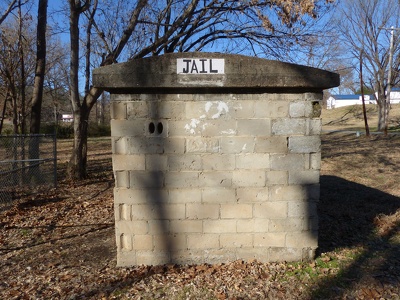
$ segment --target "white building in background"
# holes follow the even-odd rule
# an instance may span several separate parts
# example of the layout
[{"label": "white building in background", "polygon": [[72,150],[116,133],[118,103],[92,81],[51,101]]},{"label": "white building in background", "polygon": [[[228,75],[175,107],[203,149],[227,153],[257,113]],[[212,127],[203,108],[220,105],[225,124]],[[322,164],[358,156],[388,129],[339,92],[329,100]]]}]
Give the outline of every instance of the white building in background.
[{"label": "white building in background", "polygon": [[[327,100],[327,109],[331,109],[345,106],[356,105],[362,105],[362,96],[358,94],[354,95],[331,95]],[[400,102],[400,88],[395,87],[391,91],[390,95],[390,100],[391,104],[399,104]],[[364,95],[364,99],[366,104],[376,104],[376,100],[377,94],[373,95]]]},{"label": "white building in background", "polygon": [[62,114],[61,116],[61,120],[62,122],[71,123],[73,122],[73,114]]},{"label": "white building in background", "polygon": [[[362,96],[360,95],[333,95],[328,98],[327,103],[327,109],[331,109],[345,106],[356,105],[362,105]],[[364,95],[364,99],[366,104],[376,104],[376,101],[374,95]]]},{"label": "white building in background", "polygon": [[[390,100],[391,104],[399,104],[400,102],[400,88],[395,87],[397,88],[392,88],[390,95]],[[376,94],[375,97],[377,96]]]}]

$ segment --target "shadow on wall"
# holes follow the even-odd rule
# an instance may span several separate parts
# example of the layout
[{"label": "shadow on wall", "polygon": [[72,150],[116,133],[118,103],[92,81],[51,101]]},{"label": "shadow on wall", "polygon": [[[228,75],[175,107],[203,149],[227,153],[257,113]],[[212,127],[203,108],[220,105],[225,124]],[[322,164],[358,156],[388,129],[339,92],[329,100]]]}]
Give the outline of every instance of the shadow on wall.
[{"label": "shadow on wall", "polygon": [[168,263],[175,264],[174,254],[178,250],[175,246],[174,236],[171,232],[171,214],[172,212],[168,193],[165,189],[167,162],[164,155],[166,148],[165,138],[167,134],[163,124],[158,117],[158,102],[156,102],[153,121],[150,121],[146,129],[145,137],[143,139],[135,137],[131,139],[131,145],[135,148],[139,149],[143,146],[145,153],[145,171],[139,171],[131,172],[130,184],[131,188],[137,189],[141,189],[145,195],[144,199],[148,202],[145,205],[145,215],[140,215],[141,211],[135,212],[135,207],[132,207],[132,214],[135,220],[143,220],[150,216],[151,222],[149,225],[150,234],[154,235],[153,244],[153,250],[159,251],[158,257],[153,259],[158,259],[160,264]]},{"label": "shadow on wall", "polygon": [[400,198],[394,196],[375,189],[334,176],[321,176],[321,195],[318,209],[319,213],[319,253],[332,251],[336,249],[361,247],[362,251],[347,268],[335,276],[323,280],[314,290],[312,299],[327,299],[338,298],[346,292],[352,290],[358,283],[367,281],[369,279],[378,280],[382,285],[387,284],[400,286],[400,280],[398,272],[400,268],[400,236],[399,231],[400,225],[398,221],[378,230],[377,224],[384,215],[390,216],[400,209]]}]

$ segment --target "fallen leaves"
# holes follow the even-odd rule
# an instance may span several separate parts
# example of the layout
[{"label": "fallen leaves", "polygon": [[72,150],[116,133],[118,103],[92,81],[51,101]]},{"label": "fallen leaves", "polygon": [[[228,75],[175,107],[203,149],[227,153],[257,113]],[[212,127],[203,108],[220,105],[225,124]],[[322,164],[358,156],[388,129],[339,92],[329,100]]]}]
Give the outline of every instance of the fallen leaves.
[{"label": "fallen leaves", "polygon": [[[290,263],[283,262],[263,263],[253,260],[240,260],[222,264],[143,266],[128,268],[116,268],[116,257],[112,191],[113,181],[111,169],[111,161],[108,156],[107,165],[100,166],[103,171],[91,173],[93,178],[78,183],[60,182],[57,190],[47,191],[21,199],[0,212],[0,299],[197,299],[315,299],[400,299],[400,242],[383,240],[387,234],[398,235],[399,214],[382,214],[373,219],[364,218],[358,219],[366,208],[360,204],[355,212],[347,208],[348,202],[342,205],[344,212],[332,211],[322,213],[332,231],[321,228],[321,241],[327,245],[327,241],[343,245],[344,232],[352,233],[357,226],[371,226],[374,219],[378,235],[371,241],[367,235],[353,237],[358,243],[323,253],[315,261]],[[338,229],[344,220],[356,226]],[[340,194],[334,201],[341,202]]]}]

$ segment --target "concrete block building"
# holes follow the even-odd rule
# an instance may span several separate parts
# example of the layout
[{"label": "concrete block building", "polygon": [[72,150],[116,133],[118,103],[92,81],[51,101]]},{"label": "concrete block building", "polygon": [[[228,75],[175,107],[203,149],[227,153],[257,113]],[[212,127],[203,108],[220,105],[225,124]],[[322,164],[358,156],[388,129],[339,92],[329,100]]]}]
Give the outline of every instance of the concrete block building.
[{"label": "concrete block building", "polygon": [[113,168],[116,183],[114,190],[117,260],[119,266],[152,265],[171,263],[187,264],[224,262],[239,259],[256,259],[262,261],[289,261],[311,259],[318,245],[318,227],[317,204],[319,197],[319,175],[321,159],[320,138],[321,125],[320,114],[323,89],[339,86],[339,75],[308,67],[244,56],[212,53],[177,53],[141,59],[96,69],[93,75],[94,85],[110,92],[112,101],[111,124]]}]

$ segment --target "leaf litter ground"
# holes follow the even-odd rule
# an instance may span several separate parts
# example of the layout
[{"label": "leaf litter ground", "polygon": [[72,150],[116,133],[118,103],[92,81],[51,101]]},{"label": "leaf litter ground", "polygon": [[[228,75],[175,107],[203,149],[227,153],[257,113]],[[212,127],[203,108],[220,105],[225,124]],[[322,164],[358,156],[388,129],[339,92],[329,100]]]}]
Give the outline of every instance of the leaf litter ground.
[{"label": "leaf litter ground", "polygon": [[236,261],[224,264],[183,266],[173,265],[117,268],[112,194],[113,184],[110,147],[110,141],[106,139],[91,140],[89,147],[90,178],[78,183],[73,183],[63,179],[70,145],[68,141],[59,141],[59,185],[57,189],[21,197],[10,204],[2,206],[0,212],[0,299],[400,299],[400,187],[398,183],[400,174],[400,136],[385,137],[375,136],[372,140],[352,134],[322,134],[321,200],[319,204],[320,224],[319,254],[316,260],[309,262],[286,262],[264,263],[256,261]]}]

